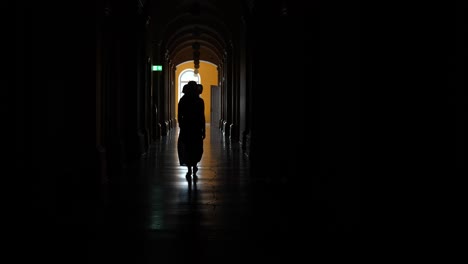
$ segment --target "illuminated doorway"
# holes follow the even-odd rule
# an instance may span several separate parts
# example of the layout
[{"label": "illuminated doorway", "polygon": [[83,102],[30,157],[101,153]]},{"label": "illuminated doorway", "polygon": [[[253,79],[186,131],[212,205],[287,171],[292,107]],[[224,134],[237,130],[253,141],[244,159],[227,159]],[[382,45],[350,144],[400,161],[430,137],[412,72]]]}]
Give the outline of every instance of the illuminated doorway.
[{"label": "illuminated doorway", "polygon": [[190,81],[194,81],[198,83],[200,83],[200,81],[201,79],[199,74],[195,74],[194,71],[194,69],[187,69],[183,71],[182,71],[180,75],[179,74],[178,99],[177,101],[179,101],[183,94],[182,92],[184,85],[185,85]]}]

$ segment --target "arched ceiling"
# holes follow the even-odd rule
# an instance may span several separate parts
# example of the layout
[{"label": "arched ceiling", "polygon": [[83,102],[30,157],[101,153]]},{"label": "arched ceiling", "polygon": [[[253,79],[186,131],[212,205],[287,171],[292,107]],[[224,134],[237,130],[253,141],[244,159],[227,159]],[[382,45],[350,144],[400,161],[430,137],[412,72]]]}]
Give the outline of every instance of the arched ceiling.
[{"label": "arched ceiling", "polygon": [[175,32],[167,38],[166,46],[172,61],[175,65],[188,60],[193,60],[193,45],[195,42],[199,44],[200,60],[208,61],[218,65],[222,62],[224,50],[225,50],[226,43],[223,36],[218,33],[215,28],[200,24],[191,24],[190,26],[186,26]]},{"label": "arched ceiling", "polygon": [[[188,60],[193,60],[193,50],[192,46],[194,42],[200,43],[200,60],[207,61],[217,65],[222,64],[223,58],[228,45],[232,42],[233,33],[240,21],[240,4],[236,1],[225,1],[203,0],[193,1],[175,0],[166,2],[164,6],[154,7],[152,17],[157,18],[154,22],[158,28],[159,35],[155,37],[161,41],[162,48],[173,64],[177,65]],[[159,10],[166,10],[166,13],[158,13]]]}]

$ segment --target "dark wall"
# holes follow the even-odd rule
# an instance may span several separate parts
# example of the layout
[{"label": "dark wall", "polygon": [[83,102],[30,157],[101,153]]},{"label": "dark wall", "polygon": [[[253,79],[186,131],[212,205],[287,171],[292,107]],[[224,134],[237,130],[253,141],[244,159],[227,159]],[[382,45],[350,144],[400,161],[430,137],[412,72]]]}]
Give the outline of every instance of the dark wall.
[{"label": "dark wall", "polygon": [[293,177],[298,173],[296,164],[300,164],[302,156],[300,146],[303,142],[306,131],[304,126],[308,125],[304,118],[307,111],[306,101],[307,97],[304,79],[305,67],[308,63],[303,56],[306,52],[306,41],[304,33],[305,27],[302,11],[296,6],[292,6],[287,16],[281,16],[281,9],[279,5],[257,7],[253,16],[250,30],[252,49],[252,76],[253,80],[252,89],[252,124],[251,157],[256,177],[262,178],[267,177],[272,177],[276,179]]},{"label": "dark wall", "polygon": [[72,218],[79,219],[84,216],[84,212],[91,208],[77,207],[96,199],[98,182],[97,173],[96,130],[96,77],[96,64],[95,11],[94,4],[77,6],[71,4],[61,5],[34,2],[28,4],[17,3],[16,8],[16,50],[15,111],[16,123],[15,132],[15,178],[21,185],[15,185],[14,191],[18,221],[32,221],[42,228],[30,230],[30,237],[42,237],[46,229],[51,239],[56,238],[59,229]]},{"label": "dark wall", "polygon": [[361,69],[360,9],[351,5],[337,7],[321,7],[320,11],[319,46],[319,121],[318,125],[319,141],[320,174],[318,184],[323,187],[322,191],[332,215],[330,230],[353,229],[355,224],[359,223],[361,156]]},{"label": "dark wall", "polygon": [[[253,112],[251,154],[254,177],[273,182],[289,201],[288,209],[302,210],[307,207],[312,216],[297,218],[299,226],[306,226],[308,220],[312,230],[317,223],[324,230],[355,230],[359,222],[360,172],[360,100],[360,18],[359,9],[350,5],[345,7],[335,8],[316,5],[314,9],[306,9],[303,3],[292,1],[286,1],[288,15],[281,16],[281,0],[278,5],[257,11],[255,19],[254,56],[253,74],[255,83],[252,98]],[[302,220],[305,225],[299,225]]]}]

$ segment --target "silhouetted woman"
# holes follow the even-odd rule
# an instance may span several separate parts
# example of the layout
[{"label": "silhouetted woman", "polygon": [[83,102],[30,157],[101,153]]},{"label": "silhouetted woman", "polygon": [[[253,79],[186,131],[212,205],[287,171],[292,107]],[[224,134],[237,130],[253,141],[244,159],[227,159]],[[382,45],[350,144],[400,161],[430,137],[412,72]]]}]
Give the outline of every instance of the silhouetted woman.
[{"label": "silhouetted woman", "polygon": [[178,106],[178,121],[179,127],[178,150],[179,161],[181,166],[187,166],[188,169],[187,176],[192,175],[192,170],[195,177],[198,170],[197,164],[201,159],[203,152],[203,141],[206,136],[205,129],[204,100],[199,95],[199,91],[197,83],[195,81],[191,81],[183,88],[184,94],[179,101]]}]

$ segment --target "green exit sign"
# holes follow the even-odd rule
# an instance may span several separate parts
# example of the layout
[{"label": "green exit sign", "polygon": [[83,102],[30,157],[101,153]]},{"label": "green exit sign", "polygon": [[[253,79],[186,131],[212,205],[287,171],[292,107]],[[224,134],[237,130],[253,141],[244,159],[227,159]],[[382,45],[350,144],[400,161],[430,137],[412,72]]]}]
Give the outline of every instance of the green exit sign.
[{"label": "green exit sign", "polygon": [[162,65],[153,65],[152,67],[152,71],[162,71]]}]

